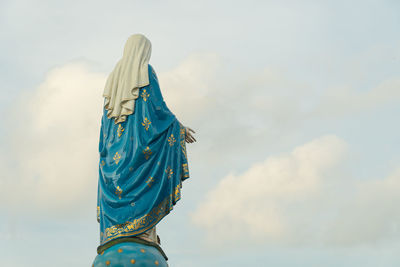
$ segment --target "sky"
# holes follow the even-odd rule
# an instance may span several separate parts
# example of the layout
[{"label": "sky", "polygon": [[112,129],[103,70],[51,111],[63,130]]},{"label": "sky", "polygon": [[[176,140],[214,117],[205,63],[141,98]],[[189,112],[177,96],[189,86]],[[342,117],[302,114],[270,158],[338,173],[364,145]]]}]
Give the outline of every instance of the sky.
[{"label": "sky", "polygon": [[195,130],[197,143],[187,145],[190,175],[183,185],[182,197],[171,213],[156,226],[171,267],[271,266],[278,267],[301,266],[395,267],[400,261],[400,214],[397,204],[400,200],[400,128],[397,122],[400,112],[400,2],[392,0],[227,1],[128,0],[108,1],[91,1],[5,0],[0,3],[0,28],[1,32],[0,77],[1,85],[0,111],[3,116],[0,128],[0,252],[2,265],[11,267],[34,266],[90,266],[94,259],[99,241],[99,227],[96,220],[96,200],[98,172],[98,143],[103,91],[106,78],[122,55],[124,43],[132,33],[143,33],[152,43],[152,65],[157,73],[162,93],[169,108],[183,124]]}]

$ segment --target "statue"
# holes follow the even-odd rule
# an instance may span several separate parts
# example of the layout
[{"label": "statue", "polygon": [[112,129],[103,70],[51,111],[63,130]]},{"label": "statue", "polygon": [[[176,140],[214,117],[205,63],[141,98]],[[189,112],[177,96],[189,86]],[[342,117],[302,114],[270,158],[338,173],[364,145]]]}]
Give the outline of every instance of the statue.
[{"label": "statue", "polygon": [[98,190],[97,219],[100,224],[100,244],[93,266],[153,266],[167,266],[167,257],[160,247],[160,240],[156,232],[156,226],[173,208],[181,196],[182,182],[189,178],[188,160],[185,142],[192,143],[196,141],[192,134],[193,130],[182,125],[169,109],[163,99],[156,74],[149,62],[151,51],[151,42],[142,34],[136,34],[129,37],[125,45],[123,56],[109,76],[104,89],[104,104],[99,144],[100,153]]}]

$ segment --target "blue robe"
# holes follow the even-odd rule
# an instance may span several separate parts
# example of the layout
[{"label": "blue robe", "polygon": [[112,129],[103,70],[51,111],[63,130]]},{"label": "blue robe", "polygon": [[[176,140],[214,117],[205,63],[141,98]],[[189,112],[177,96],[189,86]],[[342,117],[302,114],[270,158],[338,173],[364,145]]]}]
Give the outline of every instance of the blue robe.
[{"label": "blue robe", "polygon": [[98,196],[97,214],[100,225],[100,244],[102,245],[118,237],[135,236],[144,232],[156,225],[161,219],[169,213],[180,198],[182,182],[189,177],[188,165],[185,141],[185,129],[165,104],[159,87],[158,80],[153,68],[149,65],[149,85],[140,88],[139,97],[135,102],[135,109],[133,114],[127,116],[126,121],[116,124],[114,119],[107,119],[107,111],[103,109],[99,147],[100,156],[99,167]]}]

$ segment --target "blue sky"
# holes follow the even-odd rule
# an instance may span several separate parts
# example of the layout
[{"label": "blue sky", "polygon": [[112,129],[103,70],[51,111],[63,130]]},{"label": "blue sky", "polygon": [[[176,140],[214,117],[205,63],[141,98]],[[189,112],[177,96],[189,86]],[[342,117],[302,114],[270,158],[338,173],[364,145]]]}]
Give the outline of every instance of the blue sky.
[{"label": "blue sky", "polygon": [[97,147],[104,81],[121,55],[125,41],[132,33],[143,33],[151,40],[153,48],[151,63],[157,72],[166,104],[184,124],[196,130],[198,142],[188,146],[191,178],[184,183],[182,199],[157,228],[172,267],[194,266],[352,266],[390,267],[399,265],[400,215],[396,204],[400,199],[400,128],[396,122],[400,114],[400,3],[396,1],[204,1],[70,1],[6,1],[0,4],[2,98],[0,104],[3,122],[0,126],[0,244],[3,264],[9,266],[89,266],[95,257],[99,234],[96,219]]}]

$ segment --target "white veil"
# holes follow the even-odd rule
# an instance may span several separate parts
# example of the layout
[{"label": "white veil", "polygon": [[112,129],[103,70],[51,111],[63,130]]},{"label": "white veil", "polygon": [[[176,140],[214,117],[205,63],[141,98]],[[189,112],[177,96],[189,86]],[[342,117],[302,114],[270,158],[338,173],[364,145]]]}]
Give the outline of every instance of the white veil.
[{"label": "white veil", "polygon": [[148,64],[151,54],[151,43],[143,34],[135,34],[130,36],[125,45],[123,56],[116,65],[114,69],[108,77],[103,94],[105,98],[104,106],[107,111],[107,118],[115,118],[115,123],[117,123],[125,121],[127,116],[134,113],[135,101],[139,95],[139,88],[149,84],[148,69]]}]

